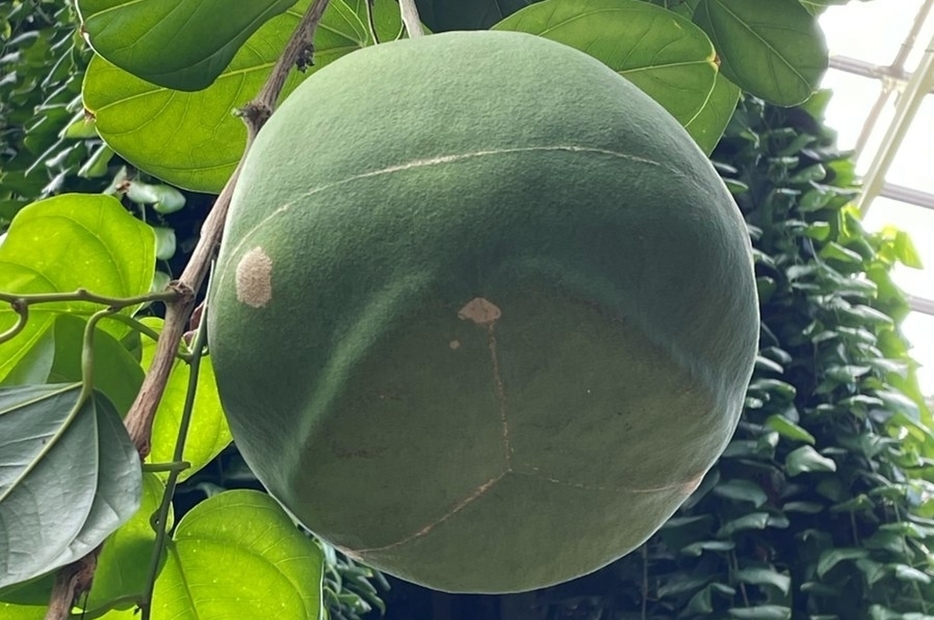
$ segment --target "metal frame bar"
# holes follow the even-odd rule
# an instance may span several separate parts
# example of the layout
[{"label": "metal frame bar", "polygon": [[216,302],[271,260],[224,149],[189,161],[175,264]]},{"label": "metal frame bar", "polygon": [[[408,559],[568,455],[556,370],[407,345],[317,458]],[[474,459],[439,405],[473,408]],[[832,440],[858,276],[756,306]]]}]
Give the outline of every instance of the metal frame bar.
[{"label": "metal frame bar", "polygon": [[904,186],[886,182],[881,187],[878,195],[926,209],[934,210],[934,193],[919,190]]},{"label": "metal frame bar", "polygon": [[[929,19],[934,8],[934,0],[925,0],[914,20],[911,28],[891,64],[883,66],[852,58],[839,56],[830,58],[830,67],[867,78],[880,80],[881,91],[863,125],[855,149],[857,154],[862,153],[886,105],[893,95],[899,92],[903,93],[897,103],[895,118],[889,126],[864,178],[863,190],[857,204],[864,216],[875,197],[884,196],[923,208],[934,210],[934,194],[907,187],[885,182],[884,178],[925,96],[934,92],[934,36],[928,46],[916,71],[910,74],[905,69],[905,64],[916,43],[925,22]],[[908,295],[909,307],[914,311],[934,316],[934,299],[930,299]]]}]

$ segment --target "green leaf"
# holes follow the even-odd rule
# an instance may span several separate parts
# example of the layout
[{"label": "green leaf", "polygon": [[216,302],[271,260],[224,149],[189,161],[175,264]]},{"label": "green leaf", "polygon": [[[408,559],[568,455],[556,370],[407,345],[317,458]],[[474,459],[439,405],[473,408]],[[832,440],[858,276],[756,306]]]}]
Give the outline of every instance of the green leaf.
[{"label": "green leaf", "polygon": [[803,446],[788,454],[785,461],[785,469],[790,478],[805,472],[832,472],[836,471],[836,463],[831,459],[823,456],[810,446]]},{"label": "green leaf", "polygon": [[743,608],[732,608],[728,610],[731,617],[740,620],[790,620],[792,616],[792,610],[788,607],[773,605],[762,605]]},{"label": "green leaf", "polygon": [[[94,366],[93,375],[94,387],[104,393],[114,405],[118,413],[122,416],[126,414],[136,397],[144,377],[143,371],[139,364],[121,344],[109,334],[98,329],[94,337]],[[81,360],[82,344],[86,321],[80,318],[68,315],[59,315],[56,319],[51,333],[54,339],[55,355],[53,364],[47,377],[42,381],[49,383],[79,382],[82,378]]]},{"label": "green leaf", "polygon": [[238,490],[218,494],[197,505],[182,519],[168,548],[168,557],[156,583],[153,604],[153,620],[167,620],[173,618],[280,618],[292,620],[316,620],[320,618],[323,554],[316,544],[298,530],[280,506],[266,494],[254,491]]},{"label": "green leaf", "polygon": [[[123,525],[108,538],[99,557],[92,587],[87,599],[90,608],[116,598],[142,594],[147,584],[149,561],[155,542],[156,535],[150,520],[162,501],[166,486],[156,475],[147,473],[143,475],[141,507],[130,520]],[[165,527],[169,531],[173,525],[173,513],[170,509]],[[135,606],[128,601],[122,608],[131,609]]]},{"label": "green leaf", "polygon": [[[182,188],[218,194],[241,158],[246,138],[245,124],[232,113],[256,96],[311,0],[299,0],[293,7],[268,21],[254,33],[210,86],[198,92],[181,92],[158,86],[138,78],[100,57],[95,57],[89,65],[83,87],[84,104],[95,117],[98,132],[115,152],[145,171]],[[292,72],[286,82],[282,97],[286,97],[300,82],[315,71],[344,55],[371,43],[364,10],[365,0],[331,0],[315,36],[314,65],[304,73]],[[390,0],[376,0],[375,16],[381,41],[397,37],[401,25],[398,7]]]},{"label": "green leaf", "polygon": [[[209,356],[203,356],[200,363],[197,390],[182,459],[192,465],[180,473],[179,480],[183,481],[205,466],[230,443],[232,439],[217,391],[212,364]],[[175,360],[155,417],[152,434],[152,448],[147,462],[155,463],[172,461],[188,386],[190,371],[188,364],[180,360]],[[156,343],[150,339],[143,338],[141,365],[148,370],[155,355]],[[142,322],[160,332],[162,327],[162,319],[146,318]]]},{"label": "green leaf", "polygon": [[930,584],[932,580],[930,575],[909,565],[901,564],[894,564],[894,573],[897,579],[901,581],[915,582],[925,584]]},{"label": "green leaf", "polygon": [[815,502],[793,501],[783,505],[782,510],[785,512],[794,512],[806,514],[817,514],[825,509],[825,505]]},{"label": "green leaf", "polygon": [[733,572],[732,575],[735,580],[741,583],[756,585],[766,585],[773,586],[784,595],[789,594],[791,583],[791,578],[787,575],[768,568],[745,568]]},{"label": "green leaf", "polygon": [[691,557],[699,557],[705,551],[729,551],[735,548],[735,543],[732,541],[724,541],[712,540],[710,541],[700,541],[689,545],[681,549],[681,554]]},{"label": "green leaf", "polygon": [[440,32],[456,30],[486,30],[504,18],[537,0],[415,0],[422,21],[434,32]]},{"label": "green leaf", "polygon": [[742,479],[732,479],[734,480],[723,481],[716,485],[713,491],[715,495],[733,500],[750,502],[756,507],[762,506],[769,498],[758,484],[750,480]]},{"label": "green leaf", "polygon": [[82,21],[82,29],[96,52],[117,66],[149,82],[178,90],[197,90],[207,87],[226,67],[243,44],[265,22],[289,8],[297,0],[252,0],[233,9],[228,0],[78,0],[77,5]]},{"label": "green leaf", "polygon": [[23,605],[5,602],[0,602],[0,618],[7,620],[43,620],[46,616],[48,609],[48,604],[36,605]]},{"label": "green leaf", "polygon": [[[715,79],[714,87],[704,105],[694,118],[687,122],[685,127],[695,140],[706,155],[710,155],[718,143],[730,119],[735,108],[741,92],[739,88],[718,72]],[[747,189],[737,182],[733,180],[731,190],[735,193],[741,193],[735,189]]]},{"label": "green leaf", "polygon": [[909,235],[903,231],[897,231],[895,241],[896,256],[901,263],[908,267],[919,269],[923,268],[922,261]]},{"label": "green leaf", "polygon": [[[161,480],[153,474],[143,474],[141,506],[129,520],[108,537],[97,561],[92,588],[87,597],[87,612],[93,612],[95,608],[115,598],[142,594],[148,575],[148,562],[155,540],[155,533],[149,519],[161,502],[165,489]],[[0,599],[21,605],[45,606],[49,602],[56,574],[52,573],[38,579],[0,592]],[[173,515],[170,509],[166,527],[168,531],[173,525]],[[120,608],[132,609],[135,605],[128,600]],[[8,617],[0,614],[0,618]]]},{"label": "green leaf", "polygon": [[699,591],[692,596],[684,610],[684,615],[706,615],[712,612],[713,608],[710,588],[706,587]]},{"label": "green leaf", "polygon": [[138,456],[116,412],[105,398],[96,394],[82,400],[80,383],[60,385],[28,386],[0,389],[0,525],[0,587],[27,580],[74,561],[88,553],[135,513],[140,504],[141,478]]},{"label": "green leaf", "polygon": [[860,548],[837,548],[822,552],[818,560],[817,567],[817,571],[818,577],[822,578],[833,568],[841,562],[867,558],[869,554],[868,550]]},{"label": "green leaf", "polygon": [[864,575],[870,587],[886,576],[888,573],[888,568],[884,565],[866,558],[860,558],[855,561],[855,565]]},{"label": "green leaf", "polygon": [[[627,78],[663,106],[683,125],[687,125],[698,116],[711,99],[717,73],[713,46],[703,32],[688,20],[670,11],[638,0],[546,0],[526,7],[497,24],[494,29],[532,33],[580,49],[600,60],[621,75]],[[719,93],[716,103],[723,105],[725,93]]]},{"label": "green leaf", "polygon": [[718,538],[725,538],[730,536],[737,531],[750,530],[761,530],[767,527],[769,520],[769,513],[763,512],[756,512],[744,515],[736,519],[731,520],[724,524],[716,534]]},{"label": "green leaf", "polygon": [[694,21],[708,34],[719,54],[723,74],[742,89],[775,104],[786,106],[796,105],[806,100],[816,88],[829,62],[823,35],[815,19],[795,0],[701,0],[694,14]]},{"label": "green leaf", "polygon": [[802,441],[813,445],[816,441],[814,436],[795,422],[780,414],[773,414],[766,420],[765,425],[785,437],[795,441]]},{"label": "green leaf", "polygon": [[[0,291],[24,294],[70,292],[83,288],[102,295],[125,298],[144,294],[149,291],[154,271],[154,236],[151,228],[130,215],[115,198],[103,195],[66,194],[29,205],[17,214],[0,249]],[[59,313],[87,316],[103,307],[86,302],[73,301],[39,304],[31,307],[26,328],[11,340],[0,345],[0,379],[6,377],[33,346],[38,344]],[[16,323],[16,316],[6,304],[0,304],[0,333]],[[103,321],[100,327],[118,338],[128,333],[126,327],[114,321]],[[121,313],[130,314],[136,309],[126,308]]]},{"label": "green leaf", "polygon": [[833,259],[847,263],[862,263],[862,256],[858,253],[843,246],[835,242],[829,242],[819,252],[819,257],[826,259]]}]

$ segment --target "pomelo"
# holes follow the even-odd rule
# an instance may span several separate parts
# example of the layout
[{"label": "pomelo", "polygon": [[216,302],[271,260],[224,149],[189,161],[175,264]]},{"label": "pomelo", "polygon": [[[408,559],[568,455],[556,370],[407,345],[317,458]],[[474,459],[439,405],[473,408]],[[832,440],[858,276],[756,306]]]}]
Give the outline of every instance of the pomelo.
[{"label": "pomelo", "polygon": [[535,36],[505,32],[456,32],[366,47],[321,69],[296,89],[263,129],[249,154],[234,196],[209,302],[209,340],[220,394],[238,447],[269,491],[312,531],[352,556],[402,578],[448,592],[511,592],[543,587],[593,571],[634,549],[661,526],[696,487],[727,444],[739,417],[756,350],[759,320],[749,239],[740,213],[708,160],[669,114],[625,79],[585,53]]}]

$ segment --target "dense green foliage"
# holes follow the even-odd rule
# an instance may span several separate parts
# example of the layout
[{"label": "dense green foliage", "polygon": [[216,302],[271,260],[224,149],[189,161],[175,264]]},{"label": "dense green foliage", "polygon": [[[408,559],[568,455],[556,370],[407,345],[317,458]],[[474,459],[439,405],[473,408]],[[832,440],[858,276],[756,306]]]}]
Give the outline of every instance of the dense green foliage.
[{"label": "dense green foliage", "polygon": [[101,177],[105,172],[110,153],[92,127],[85,124],[81,103],[81,82],[91,54],[74,31],[76,16],[72,5],[61,0],[43,0],[35,2],[6,2],[0,5],[0,181],[0,231],[20,208],[31,201],[64,191],[99,191],[103,186],[87,179]]},{"label": "dense green foliage", "polygon": [[[742,425],[726,454],[682,512],[642,549],[601,572],[563,586],[519,597],[453,599],[400,584],[389,595],[389,617],[552,619],[666,619],[923,620],[932,616],[929,538],[933,531],[930,414],[922,405],[897,325],[908,307],[888,276],[893,262],[917,263],[907,236],[894,230],[867,236],[847,203],[856,190],[852,161],[833,147],[832,134],[820,122],[819,102],[786,111],[747,95],[714,156],[747,218],[757,251],[764,324],[760,357]],[[61,237],[76,244],[40,269],[59,284],[26,289],[14,276],[32,270],[46,246],[24,246],[25,235],[9,234],[0,292],[61,292],[97,282],[115,297],[163,287],[166,274],[132,292],[100,269],[142,262],[175,274],[187,258],[211,197],[178,190],[147,174],[177,168],[185,186],[216,193],[225,176],[204,174],[218,153],[226,166],[242,149],[242,127],[229,113],[255,94],[266,66],[234,53],[231,66],[221,67],[232,47],[205,48],[224,41],[215,19],[192,19],[185,45],[168,45],[157,29],[139,68],[118,69],[85,45],[75,28],[77,12],[68,0],[15,0],[0,4],[0,232],[26,204],[57,194],[106,190],[119,198],[124,208],[154,227],[155,247],[144,243],[120,258],[97,256],[91,279],[77,260],[107,236],[103,224],[80,237]],[[588,26],[579,32],[557,29],[552,36],[586,49],[619,72],[651,76],[642,85],[683,121],[704,149],[712,149],[741,89],[777,103],[797,103],[815,86],[826,57],[814,20],[807,17],[840,0],[652,0],[665,19],[691,33],[684,48],[658,65],[638,52],[662,49],[671,31],[661,28],[636,45],[623,17],[601,19],[573,0],[549,0],[510,18],[527,0],[419,0],[423,20],[435,31],[499,26],[536,33],[553,32],[546,8],[558,2]],[[226,525],[251,521],[270,507],[260,495],[218,493],[225,489],[257,486],[227,439],[216,396],[202,386],[185,456],[195,464],[174,494],[166,495],[165,472],[144,475],[140,511],[107,540],[86,617],[130,618],[133,598],[150,579],[147,563],[156,533],[148,518],[155,510],[170,509],[165,547],[178,572],[163,571],[156,588],[176,588],[188,572],[249,591],[257,571],[226,582],[229,567],[209,559],[196,567],[186,547],[222,532],[223,545],[249,555],[251,542]],[[93,304],[55,302],[33,308],[44,326],[38,340],[0,345],[0,365],[16,359],[15,372],[0,371],[7,404],[26,393],[21,384],[91,385],[81,366],[82,339]],[[73,419],[85,424],[104,396],[123,414],[152,355],[151,341],[106,318],[95,332],[94,398],[80,400]],[[365,0],[333,0],[317,43],[316,67],[359,47],[400,36],[396,4],[377,0],[370,25]],[[324,546],[294,544],[311,559],[323,550],[323,601],[334,620],[351,619],[383,606],[371,582],[380,578]],[[273,59],[307,1],[256,0],[257,22],[248,41]],[[178,361],[157,421],[160,461],[171,460],[189,378],[187,359]],[[0,618],[43,618],[52,574],[1,593]],[[164,73],[179,88],[198,88],[184,68],[199,58],[218,79],[203,91],[173,91],[138,80],[129,71]],[[224,127],[223,132],[177,131],[151,112],[166,97],[185,104],[169,109],[195,127]],[[81,88],[89,61],[97,66],[86,99],[116,111],[100,127],[81,110]],[[77,466],[89,472],[94,459],[81,458],[53,468],[56,488],[72,489]],[[98,52],[120,66],[120,39],[96,39],[100,22],[88,26]],[[158,305],[126,309],[158,331]],[[222,506],[226,519],[196,523],[211,506]],[[64,196],[76,223],[86,222],[78,200]],[[1,305],[0,333],[15,323],[14,313]],[[78,0],[86,19],[103,5],[95,0]],[[17,434],[0,429],[0,458],[8,447]],[[290,524],[267,510],[270,526],[289,532]],[[125,611],[104,614],[109,602],[124,596]],[[117,3],[116,17],[132,16],[134,2]],[[241,74],[250,76],[239,91],[224,90]],[[81,505],[92,506],[99,490],[88,488]],[[683,96],[665,85],[679,81],[688,86]],[[194,606],[214,596],[207,590],[189,601]],[[124,563],[137,567],[122,577],[113,568]],[[23,534],[45,536],[34,521]],[[760,80],[776,62],[775,82]],[[197,17],[199,3],[180,0]],[[749,17],[768,13],[772,25]],[[244,33],[225,34],[239,46]],[[37,220],[24,216],[21,231]],[[90,443],[111,441],[99,433]],[[140,32],[117,28],[129,38]],[[318,613],[304,600],[310,618]],[[210,373],[209,356],[200,371]]]},{"label": "dense green foliage", "polygon": [[763,323],[760,356],[748,393],[743,420],[730,446],[694,496],[645,548],[595,576],[540,595],[549,617],[627,620],[682,618],[904,620],[931,617],[934,606],[930,541],[934,534],[932,491],[934,442],[930,414],[923,405],[897,323],[908,312],[905,298],[889,278],[894,262],[920,266],[906,233],[891,230],[867,234],[850,202],[858,190],[852,156],[834,149],[834,134],[820,119],[826,92],[803,107],[785,110],[748,97],[743,100],[713,157],[746,217],[755,246]]}]

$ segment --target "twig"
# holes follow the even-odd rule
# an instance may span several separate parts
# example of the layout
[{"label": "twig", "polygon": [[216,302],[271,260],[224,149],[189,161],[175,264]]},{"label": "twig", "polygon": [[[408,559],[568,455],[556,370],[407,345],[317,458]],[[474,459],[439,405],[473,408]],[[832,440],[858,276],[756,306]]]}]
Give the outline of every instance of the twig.
[{"label": "twig", "polygon": [[69,292],[42,293],[32,294],[20,294],[4,292],[0,292],[0,300],[12,304],[36,305],[34,304],[74,301],[84,301],[101,304],[116,309],[120,309],[135,305],[157,301],[170,302],[175,301],[179,295],[175,292],[170,290],[156,293],[149,293],[142,295],[124,298],[108,296],[97,294],[82,288]]},{"label": "twig", "polygon": [[365,0],[365,6],[366,10],[368,27],[374,44],[379,44],[380,42],[375,22],[374,13],[374,0]]},{"label": "twig", "polygon": [[[111,297],[96,294],[83,289],[79,289],[73,292],[67,292],[32,294],[20,294],[0,292],[0,302],[5,302],[9,304],[12,311],[18,315],[17,322],[7,330],[0,334],[0,344],[9,341],[21,332],[26,326],[29,319],[29,306],[38,304],[73,301],[86,301],[105,305],[114,311],[131,306],[156,301],[171,301],[177,296],[170,291],[126,298]],[[114,314],[115,318],[119,316]]]},{"label": "twig", "polygon": [[[150,452],[153,420],[167,383],[181,339],[196,301],[196,293],[202,285],[221,237],[228,208],[242,165],[241,161],[221,192],[203,226],[201,237],[188,264],[178,280],[172,282],[173,300],[167,303],[165,322],[161,331],[153,361],[140,390],[124,421],[128,433],[143,460]],[[315,0],[303,16],[257,98],[245,106],[241,113],[247,126],[248,132],[244,155],[248,152],[257,134],[271,114],[278,100],[287,77],[293,66],[307,67],[315,33],[329,0]],[[55,588],[45,620],[67,620],[73,602],[91,587],[89,579],[78,581],[70,588]],[[92,575],[94,568],[88,556],[62,569],[59,574],[63,576],[82,568]]]},{"label": "twig", "polygon": [[75,601],[82,593],[90,590],[101,547],[100,545],[90,553],[79,560],[62,568],[56,576],[45,620],[63,620],[69,618]]},{"label": "twig", "polygon": [[415,0],[399,0],[402,19],[409,37],[413,39],[424,35],[420,19],[416,5]]}]

